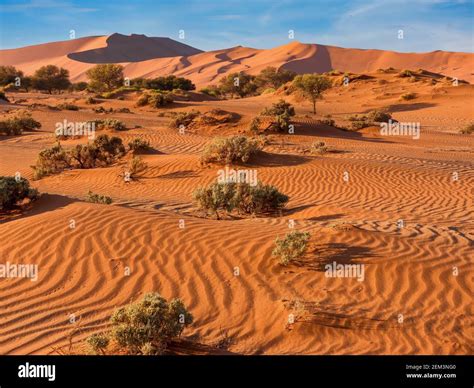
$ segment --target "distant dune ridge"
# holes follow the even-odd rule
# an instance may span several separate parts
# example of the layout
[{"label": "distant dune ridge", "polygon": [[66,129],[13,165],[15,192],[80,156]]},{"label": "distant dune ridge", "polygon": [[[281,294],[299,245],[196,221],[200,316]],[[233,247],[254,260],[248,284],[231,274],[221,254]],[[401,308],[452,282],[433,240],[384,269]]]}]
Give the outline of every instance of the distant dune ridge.
[{"label": "distant dune ridge", "polygon": [[301,73],[324,72],[334,69],[353,72],[371,72],[381,68],[393,67],[399,69],[409,69],[416,70],[420,68],[472,82],[474,78],[474,54],[468,53],[437,51],[426,53],[399,53],[391,51],[376,50],[351,49],[315,44],[305,44],[295,41],[288,44],[270,49],[258,49],[239,46],[220,50],[205,52],[172,39],[133,34],[129,36],[116,33],[109,36],[93,36],[14,49],[0,50],[0,65],[15,65],[27,74],[33,73],[37,68],[47,64],[53,64],[67,68],[73,81],[81,81],[86,80],[85,72],[97,63],[122,63],[125,68],[125,75],[131,78],[138,77],[152,77],[171,74],[188,77],[199,86],[217,82],[222,76],[230,72],[245,71],[251,74],[257,73],[267,66],[281,67]]}]

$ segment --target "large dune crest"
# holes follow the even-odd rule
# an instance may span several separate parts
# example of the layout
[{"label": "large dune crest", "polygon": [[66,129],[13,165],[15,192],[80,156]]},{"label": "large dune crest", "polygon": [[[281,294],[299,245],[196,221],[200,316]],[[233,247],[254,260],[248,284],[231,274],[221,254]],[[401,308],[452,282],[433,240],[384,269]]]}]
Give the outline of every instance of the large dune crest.
[{"label": "large dune crest", "polygon": [[258,49],[239,46],[220,50],[205,52],[169,38],[155,37],[133,34],[129,36],[115,33],[109,36],[95,36],[0,51],[0,65],[14,65],[29,75],[44,64],[53,64],[67,68],[73,81],[81,81],[86,79],[85,72],[97,63],[121,63],[125,68],[125,75],[129,77],[151,77],[171,74],[188,77],[199,86],[215,82],[227,73],[238,71],[244,71],[255,74],[267,66],[281,67],[301,73],[324,72],[334,69],[353,72],[372,72],[380,68],[394,67],[400,69],[423,69],[472,82],[474,78],[474,54],[468,53],[437,51],[426,53],[401,53],[390,51],[345,48],[315,44],[306,44],[295,41],[288,44],[269,49]]}]

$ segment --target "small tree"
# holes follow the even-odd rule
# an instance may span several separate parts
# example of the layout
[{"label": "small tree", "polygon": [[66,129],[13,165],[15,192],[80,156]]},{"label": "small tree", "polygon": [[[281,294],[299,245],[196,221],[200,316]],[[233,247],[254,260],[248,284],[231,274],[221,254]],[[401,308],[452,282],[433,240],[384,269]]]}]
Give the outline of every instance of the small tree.
[{"label": "small tree", "polygon": [[26,199],[29,199],[30,201],[34,200],[38,198],[38,190],[31,188],[28,180],[24,178],[19,178],[11,176],[0,176],[0,211],[10,210],[11,209]]},{"label": "small tree", "polygon": [[93,90],[99,92],[112,91],[112,90],[121,86],[123,82],[123,66],[114,64],[99,64],[92,68],[87,71],[86,74],[90,80],[89,87]]},{"label": "small tree", "polygon": [[293,231],[286,234],[286,235],[283,239],[277,238],[275,242],[275,247],[272,252],[272,256],[277,257],[282,265],[287,265],[293,261],[298,259],[305,253],[310,236],[308,232]]},{"label": "small tree", "polygon": [[258,86],[259,90],[263,90],[267,88],[272,88],[277,89],[284,84],[295,79],[296,73],[292,71],[280,68],[280,69],[273,67],[266,67],[256,76],[255,81],[256,85]]},{"label": "small tree", "polygon": [[294,86],[301,90],[304,96],[312,102],[313,106],[313,114],[316,114],[316,100],[322,98],[322,93],[326,90],[330,88],[332,84],[329,78],[323,75],[313,74],[304,74],[296,76],[293,82]]},{"label": "small tree", "polygon": [[42,67],[36,71],[32,79],[32,85],[34,89],[41,90],[47,90],[50,94],[54,91],[59,91],[68,89],[71,85],[69,78],[69,71],[63,68],[58,67],[53,65],[48,65]]},{"label": "small tree", "polygon": [[232,99],[236,95],[240,96],[241,98],[255,93],[257,86],[254,82],[255,77],[243,72],[229,74],[220,80],[220,87],[221,91],[225,94],[230,94]]},{"label": "small tree", "polygon": [[6,86],[10,84],[15,83],[17,79],[17,77],[20,77],[20,83],[23,76],[23,72],[22,72],[18,70],[13,66],[0,66],[0,86]]}]

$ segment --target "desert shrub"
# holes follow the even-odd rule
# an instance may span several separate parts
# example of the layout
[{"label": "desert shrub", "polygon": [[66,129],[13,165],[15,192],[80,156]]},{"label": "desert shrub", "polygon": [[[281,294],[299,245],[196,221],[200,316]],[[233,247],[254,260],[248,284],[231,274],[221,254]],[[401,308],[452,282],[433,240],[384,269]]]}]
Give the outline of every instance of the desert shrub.
[{"label": "desert shrub", "polygon": [[96,121],[96,125],[97,129],[107,129],[111,130],[120,131],[127,129],[126,128],[125,124],[121,121],[116,119],[101,119],[103,120],[98,120]]},{"label": "desert shrub", "polygon": [[35,166],[31,167],[34,169],[34,179],[41,179],[42,177],[60,172],[67,168],[71,166],[71,158],[69,154],[58,144],[50,148],[47,148],[41,151],[38,156]]},{"label": "desert shrub", "polygon": [[368,121],[373,122],[379,122],[377,123],[383,122],[387,122],[392,119],[392,117],[390,113],[385,111],[379,110],[374,110],[370,112],[369,112],[366,117]]},{"label": "desert shrub", "polygon": [[86,198],[87,202],[103,204],[111,204],[112,202],[112,198],[108,196],[101,195],[94,193],[91,191],[89,191]]},{"label": "desert shrub", "polygon": [[78,111],[79,109],[79,107],[77,105],[69,103],[63,103],[56,106],[58,109],[65,110]]},{"label": "desert shrub", "polygon": [[201,93],[217,98],[219,98],[222,96],[222,92],[218,86],[214,85],[210,85],[200,90]]},{"label": "desert shrub", "polygon": [[147,164],[138,156],[133,156],[133,157],[129,162],[127,166],[127,170],[124,172],[124,176],[126,176],[128,180],[132,180],[137,178],[141,172],[142,172],[147,168]]},{"label": "desert shrub", "polygon": [[92,90],[99,92],[104,92],[111,91],[121,86],[123,82],[123,66],[115,64],[98,64],[92,68],[87,71],[86,74],[90,80],[89,87]]},{"label": "desert shrub", "polygon": [[334,127],[335,125],[335,121],[333,119],[327,118],[325,119],[320,120],[321,124],[324,124],[325,125]]},{"label": "desert shrub", "polygon": [[54,90],[59,91],[64,90],[69,88],[71,84],[69,80],[69,71],[63,68],[59,68],[53,65],[48,65],[42,67],[36,71],[32,79],[32,85],[34,89],[47,91],[51,94]]},{"label": "desert shrub", "polygon": [[149,105],[155,108],[157,108],[173,103],[173,99],[171,93],[161,92],[156,91],[150,95],[148,102]]},{"label": "desert shrub", "polygon": [[90,96],[86,98],[85,102],[86,104],[90,104],[91,105],[100,103],[100,101],[91,96]]},{"label": "desert shrub", "polygon": [[105,352],[109,344],[110,340],[107,334],[105,333],[96,333],[88,337],[86,341],[92,353],[96,354],[105,354]]},{"label": "desert shrub", "polygon": [[259,117],[254,117],[251,122],[249,128],[250,132],[254,133],[258,133],[260,130],[261,121]]},{"label": "desert shrub", "polygon": [[272,88],[268,88],[264,89],[261,93],[263,95],[274,93],[275,93],[276,89]]},{"label": "desert shrub", "polygon": [[206,187],[198,187],[193,193],[193,198],[197,203],[199,208],[204,210],[207,212],[214,212],[218,220],[219,218],[219,211],[221,210],[229,213],[234,209],[235,205],[234,196],[235,198],[235,184],[219,183],[216,182]]},{"label": "desert shrub", "polygon": [[71,84],[70,89],[73,91],[83,91],[87,89],[88,87],[88,86],[87,82],[81,81],[82,82],[73,83]]},{"label": "desert shrub", "polygon": [[173,128],[179,128],[182,126],[187,127],[200,113],[200,112],[193,110],[189,112],[178,112],[177,115],[170,120],[169,126]]},{"label": "desert shrub", "polygon": [[150,89],[165,91],[182,90],[186,91],[195,90],[195,86],[191,80],[181,77],[177,77],[173,75],[165,76],[150,79],[142,79],[139,83],[143,88]]},{"label": "desert shrub", "polygon": [[351,122],[351,127],[353,130],[357,130],[365,128],[371,126],[371,123],[365,120],[356,120]]},{"label": "desert shrub", "polygon": [[325,154],[328,150],[328,148],[325,142],[321,141],[316,141],[312,143],[310,151],[313,154]]},{"label": "desert shrub", "polygon": [[235,207],[239,212],[249,214],[258,214],[270,212],[282,209],[290,198],[284,194],[280,193],[276,187],[269,185],[264,185],[259,182],[255,187],[247,183],[243,183],[235,184],[235,193],[234,197]]},{"label": "desert shrub", "polygon": [[266,116],[277,116],[286,114],[290,116],[294,116],[295,114],[295,110],[293,106],[289,103],[282,99],[279,100],[279,101],[273,104],[270,108],[266,108],[262,111],[261,115]]},{"label": "desert shrub", "polygon": [[120,346],[132,354],[158,354],[163,352],[170,340],[179,337],[186,326],[190,325],[193,321],[193,317],[188,311],[183,303],[180,299],[173,299],[169,302],[157,293],[148,293],[139,301],[120,308],[114,312],[110,320],[112,326],[110,337]]},{"label": "desert shrub", "polygon": [[417,96],[417,94],[413,92],[408,92],[410,93],[406,93],[402,95],[401,94],[401,99],[404,100],[412,100],[416,98]]},{"label": "desert shrub", "polygon": [[10,210],[27,199],[31,201],[37,199],[39,195],[37,189],[31,188],[28,180],[24,178],[15,177],[11,176],[0,176],[0,211]]},{"label": "desert shrub", "polygon": [[260,182],[255,186],[245,183],[219,183],[215,182],[205,187],[201,187],[195,190],[193,194],[193,198],[197,203],[199,208],[209,212],[215,213],[217,219],[219,219],[219,211],[224,211],[229,213],[236,209],[239,213],[254,214],[259,214],[282,209],[288,201],[289,197],[279,192],[274,186],[261,184]]},{"label": "desert shrub", "polygon": [[470,124],[464,128],[463,127],[460,131],[461,134],[472,134],[474,131],[474,123],[472,123]]},{"label": "desert shrub", "polygon": [[286,234],[283,239],[277,238],[275,242],[275,247],[272,252],[272,256],[279,258],[279,263],[285,266],[296,260],[297,260],[303,256],[307,248],[307,246],[310,236],[308,232],[293,231]]},{"label": "desert shrub", "polygon": [[140,138],[136,138],[134,139],[128,143],[129,149],[131,151],[135,153],[144,152],[148,151],[151,149],[149,141],[144,140]]},{"label": "desert shrub", "polygon": [[30,113],[25,111],[22,111],[15,115],[16,116],[11,117],[4,121],[0,121],[0,131],[8,135],[20,135],[24,131],[32,131],[41,128],[41,123],[33,119]]},{"label": "desert shrub", "polygon": [[146,93],[143,93],[138,99],[136,103],[137,108],[138,107],[142,107],[148,105],[150,96]]},{"label": "desert shrub", "polygon": [[205,148],[200,161],[205,164],[210,163],[216,163],[229,164],[240,161],[244,163],[248,162],[251,156],[257,153],[260,149],[257,141],[248,138],[244,136],[232,136],[234,137],[222,138],[216,138],[209,144]]}]

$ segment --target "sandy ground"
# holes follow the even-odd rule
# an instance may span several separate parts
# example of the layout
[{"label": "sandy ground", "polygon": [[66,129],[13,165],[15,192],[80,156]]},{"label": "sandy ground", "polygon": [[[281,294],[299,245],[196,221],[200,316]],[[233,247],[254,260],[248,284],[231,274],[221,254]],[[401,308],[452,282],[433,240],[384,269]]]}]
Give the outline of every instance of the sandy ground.
[{"label": "sandy ground", "polygon": [[[275,135],[255,162],[246,168],[257,168],[259,180],[276,186],[291,199],[282,216],[218,220],[203,217],[195,208],[191,193],[196,187],[213,181],[220,166],[200,167],[198,161],[203,147],[217,133],[243,133],[254,116],[282,96],[270,95],[238,100],[175,103],[168,111],[223,109],[243,116],[236,125],[205,129],[183,134],[168,127],[168,118],[157,116],[161,110],[133,107],[137,96],[129,95],[125,101],[107,100],[100,104],[105,107],[129,107],[133,113],[97,114],[84,101],[84,95],[8,94],[10,100],[27,99],[22,103],[0,106],[3,110],[20,108],[35,102],[53,106],[66,99],[81,106],[79,112],[49,110],[46,106],[32,109],[33,116],[43,124],[42,130],[14,137],[0,137],[0,176],[19,172],[29,179],[38,151],[55,143],[52,135],[56,121],[83,121],[100,117],[120,118],[131,130],[114,133],[126,142],[138,136],[148,140],[158,152],[144,156],[149,168],[137,182],[125,183],[120,176],[122,165],[90,170],[73,170],[32,182],[44,196],[23,214],[0,220],[1,261],[37,263],[40,271],[38,282],[22,279],[0,280],[0,354],[49,354],[72,343],[76,352],[81,350],[80,340],[104,328],[113,309],[140,297],[144,292],[157,291],[167,298],[181,297],[195,317],[195,323],[183,333],[185,338],[212,346],[228,334],[231,340],[230,351],[247,354],[473,354],[474,332],[472,318],[474,211],[474,135],[458,135],[459,129],[474,121],[474,87],[466,84],[457,87],[409,82],[384,73],[373,79],[333,89],[317,104],[318,116],[311,115],[309,103],[285,96],[296,106],[295,135]],[[318,120],[330,113],[339,125],[347,125],[347,116],[387,106],[398,121],[421,122],[421,138],[381,136],[377,130],[345,131],[322,125]],[[283,267],[271,255],[275,238],[288,232],[290,219],[295,221],[295,229],[312,232],[311,246],[303,264]],[[331,262],[364,264],[365,280],[327,278],[321,266]],[[301,151],[315,140],[324,140],[335,152],[315,157]],[[84,201],[88,190],[114,198],[112,206],[91,204]],[[286,324],[295,304],[307,306],[304,318],[291,325]],[[399,95],[416,90],[419,98],[401,103]],[[63,141],[66,147],[86,139]],[[131,269],[130,277],[123,275],[127,267]],[[396,227],[399,220],[403,220],[404,228]],[[349,182],[343,179],[345,171],[349,173]],[[76,323],[70,323],[71,313],[76,317]]]}]

